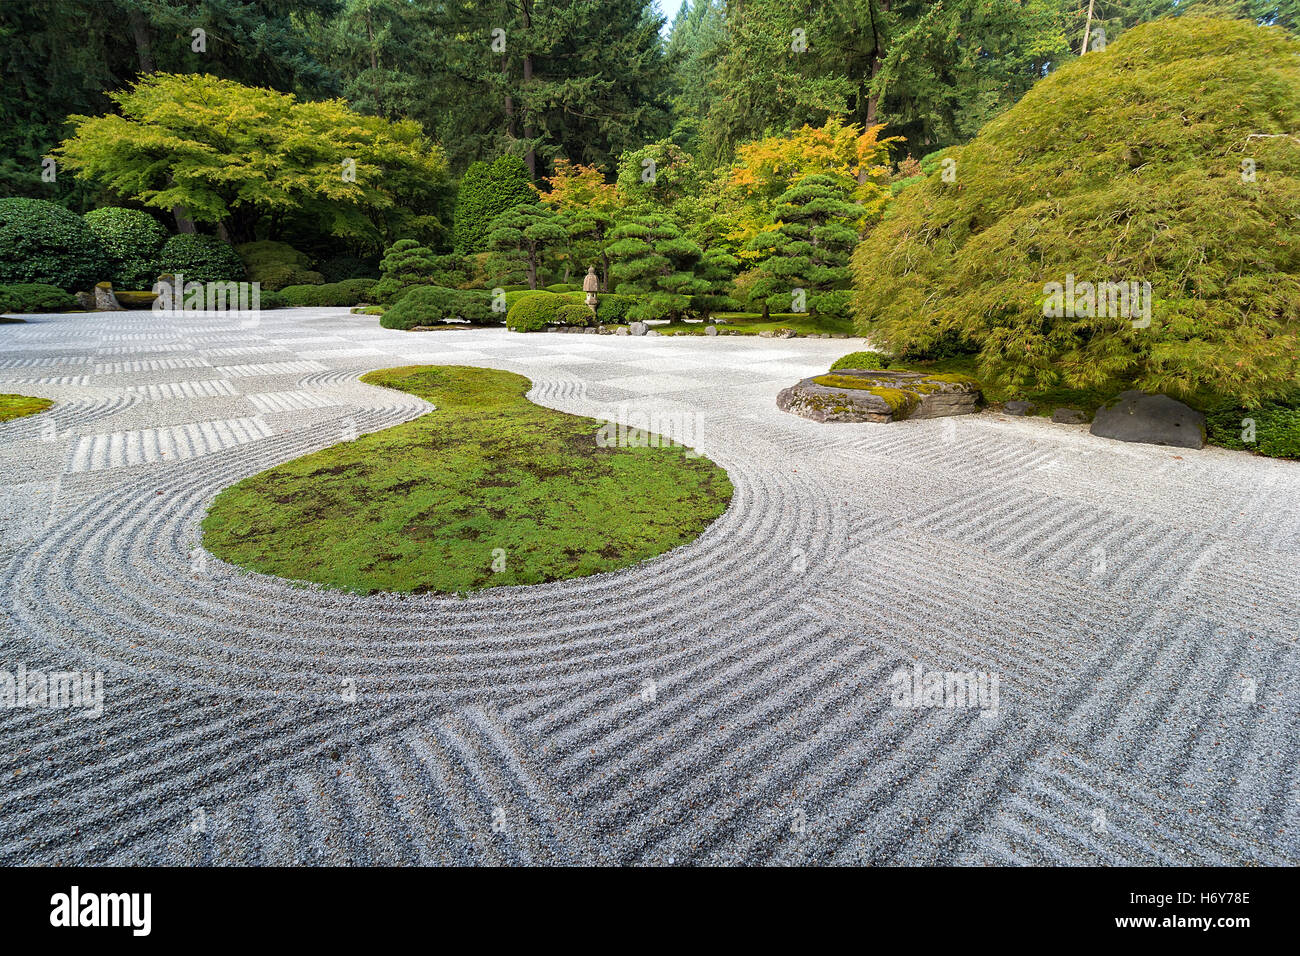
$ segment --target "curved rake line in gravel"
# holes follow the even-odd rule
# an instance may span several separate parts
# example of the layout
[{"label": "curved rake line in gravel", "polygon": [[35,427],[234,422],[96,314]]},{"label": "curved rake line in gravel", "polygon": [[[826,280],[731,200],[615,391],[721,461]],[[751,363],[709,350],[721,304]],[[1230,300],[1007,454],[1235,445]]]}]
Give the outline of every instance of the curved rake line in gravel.
[{"label": "curved rake line in gravel", "polygon": [[[19,862],[343,863],[690,862],[1294,862],[1297,675],[1294,650],[1190,618],[1154,603],[1148,589],[1117,597],[1080,579],[1068,528],[1084,511],[990,510],[991,532],[963,516],[989,509],[989,495],[1041,467],[1046,449],[999,431],[928,449],[924,429],[843,431],[829,456],[812,432],[723,397],[730,423],[699,449],[728,470],[737,489],[732,508],[694,543],[625,572],[468,598],[356,598],[239,572],[210,559],[208,577],[193,578],[188,560],[206,504],[222,486],[337,439],[331,421],[194,460],[119,474],[56,529],[67,541],[26,542],[0,581],[16,612],[0,634],[31,662],[96,655],[116,672],[109,694],[119,704],[96,723],[37,713],[0,715],[0,734],[17,745],[0,755],[0,860]],[[1050,684],[1000,720],[891,709],[880,688],[901,657],[965,666],[997,661],[1008,685]],[[1256,675],[1272,706],[1218,745],[1214,701],[1240,670]],[[849,495],[848,484],[901,465],[922,479],[905,490],[903,517]],[[361,385],[346,389],[352,414],[377,429],[420,408],[386,408]],[[1286,583],[1278,559],[1253,551],[1261,588]],[[358,681],[360,706],[344,706],[333,684],[349,668]],[[1142,520],[1110,542],[1121,553],[1152,536]],[[551,390],[562,410],[587,413],[589,394]],[[1105,842],[1089,831],[1093,807],[1106,807],[1114,836]],[[1016,562],[1064,547],[1049,573]],[[193,806],[209,808],[209,832],[187,832]],[[880,548],[898,559],[886,577],[868,573]],[[1150,575],[1162,566],[1130,554],[1125,574]],[[790,567],[794,546],[816,557],[801,576]],[[807,811],[807,836],[790,830],[795,808]],[[1235,836],[1226,828],[1239,808],[1254,808]],[[766,464],[800,447],[795,470]],[[1209,681],[1171,684],[1190,665]],[[491,832],[494,807],[506,810],[507,831]],[[58,771],[46,758],[73,754],[77,763]],[[652,706],[639,697],[650,678],[659,692]],[[1191,820],[1182,804],[1209,801]]]}]

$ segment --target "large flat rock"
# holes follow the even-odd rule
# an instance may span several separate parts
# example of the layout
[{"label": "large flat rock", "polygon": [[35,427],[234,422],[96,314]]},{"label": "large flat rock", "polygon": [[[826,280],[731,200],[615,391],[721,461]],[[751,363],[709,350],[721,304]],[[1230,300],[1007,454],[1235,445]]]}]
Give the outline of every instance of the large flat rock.
[{"label": "large flat rock", "polygon": [[888,422],[904,419],[938,418],[978,412],[982,396],[977,381],[966,376],[949,374],[928,375],[920,372],[843,369],[806,379],[778,393],[777,408],[820,422]]}]

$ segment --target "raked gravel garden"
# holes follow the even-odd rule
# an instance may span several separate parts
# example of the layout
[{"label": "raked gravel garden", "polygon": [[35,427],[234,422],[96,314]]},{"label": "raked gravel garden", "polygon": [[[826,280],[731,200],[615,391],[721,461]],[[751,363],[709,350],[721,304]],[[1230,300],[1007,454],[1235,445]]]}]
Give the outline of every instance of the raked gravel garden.
[{"label": "raked gravel garden", "polygon": [[[30,668],[103,672],[102,715],[33,707],[0,713],[0,862],[13,863],[449,863],[1294,864],[1300,860],[1300,626],[1300,472],[1294,463],[1213,447],[1190,449],[1108,441],[1079,426],[991,411],[932,420],[823,424],[778,410],[776,396],[864,341],[686,336],[519,335],[501,328],[401,333],[339,308],[264,311],[255,321],[136,312],[36,316],[0,327],[0,392],[53,399],[50,410],[0,423],[0,641]],[[367,372],[409,366],[465,366],[525,375],[536,406],[612,422],[650,421],[725,472],[731,496],[699,536],[647,560],[547,583],[435,593],[365,593],[266,575],[224,562],[204,546],[203,521],[220,493],[277,465],[425,417],[432,435],[441,420],[424,397],[360,381]],[[892,678],[899,672],[996,674],[996,708],[899,707]]]}]

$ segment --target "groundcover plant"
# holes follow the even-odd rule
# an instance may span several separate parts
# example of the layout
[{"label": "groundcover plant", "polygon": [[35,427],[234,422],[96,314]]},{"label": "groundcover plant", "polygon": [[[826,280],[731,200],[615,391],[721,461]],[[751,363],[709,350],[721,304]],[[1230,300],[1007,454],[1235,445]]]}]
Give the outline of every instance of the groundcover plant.
[{"label": "groundcover plant", "polygon": [[[1018,925],[1241,929],[1254,919],[1253,874],[1300,862],[1300,6],[1268,0],[4,0],[0,29],[0,874],[43,881],[38,923],[150,933],[180,913],[164,890],[243,886],[256,909],[285,892],[332,901],[340,886],[267,881],[266,866],[919,867],[880,899],[921,920],[940,893]],[[342,877],[352,908],[389,914],[417,892],[387,878]],[[977,887],[943,881],[974,866],[1006,868]],[[187,867],[114,880],[112,866]],[[1195,867],[1175,875],[1084,867]]]}]

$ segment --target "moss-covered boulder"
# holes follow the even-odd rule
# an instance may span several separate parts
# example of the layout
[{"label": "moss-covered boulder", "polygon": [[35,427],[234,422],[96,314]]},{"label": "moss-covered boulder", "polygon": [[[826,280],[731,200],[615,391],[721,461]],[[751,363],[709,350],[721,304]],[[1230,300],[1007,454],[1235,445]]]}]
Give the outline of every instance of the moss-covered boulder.
[{"label": "moss-covered boulder", "polygon": [[920,372],[852,369],[840,369],[827,374],[808,378],[780,392],[777,399],[778,408],[820,422],[888,422],[905,419],[937,418],[978,412],[982,398],[979,383],[970,377],[956,374],[928,374]]},{"label": "moss-covered boulder", "polygon": [[146,309],[151,308],[158,297],[157,293],[149,290],[115,290],[114,294],[118,302],[127,309]]}]

